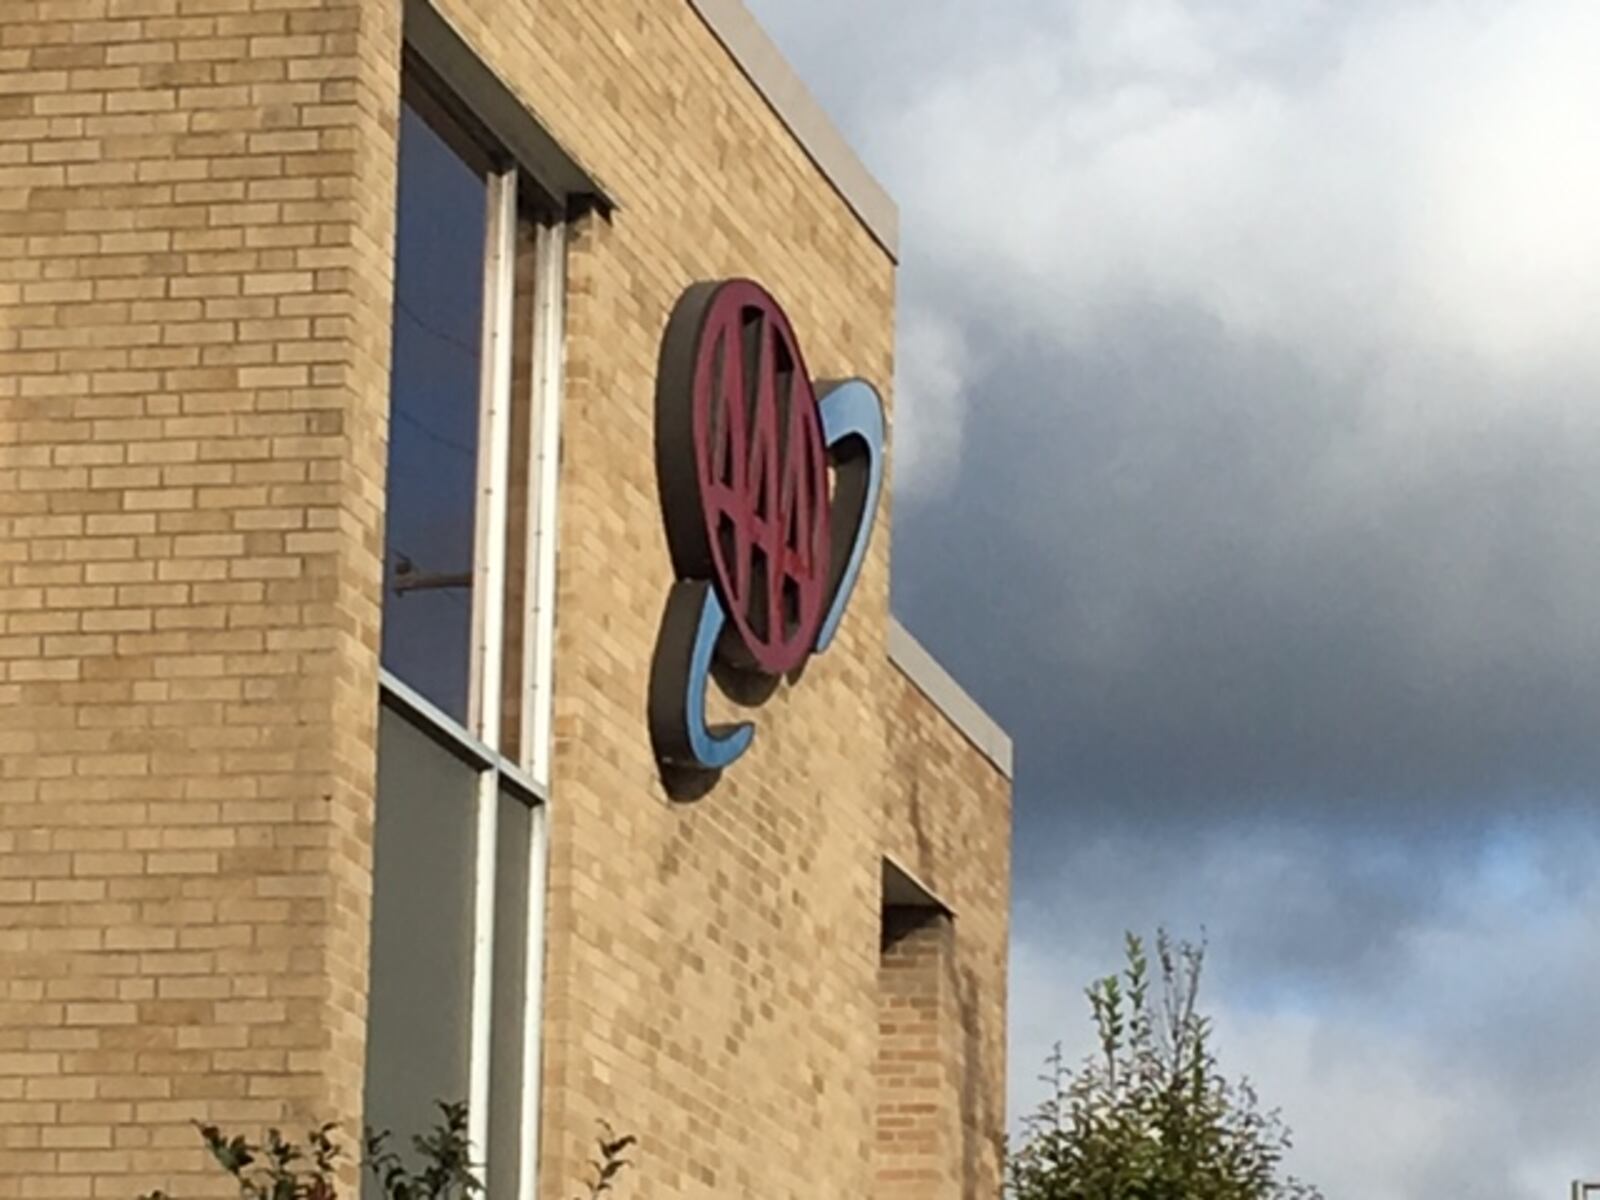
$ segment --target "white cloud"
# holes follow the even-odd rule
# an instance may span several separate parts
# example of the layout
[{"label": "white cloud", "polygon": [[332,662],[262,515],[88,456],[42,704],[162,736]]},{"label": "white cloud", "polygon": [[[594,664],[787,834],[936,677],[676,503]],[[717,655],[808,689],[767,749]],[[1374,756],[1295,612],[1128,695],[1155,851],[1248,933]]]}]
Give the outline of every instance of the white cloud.
[{"label": "white cloud", "polygon": [[958,461],[966,414],[962,388],[968,366],[968,354],[963,330],[947,318],[923,309],[909,309],[900,315],[897,333],[894,451],[896,497],[914,499],[949,479]]},{"label": "white cloud", "polygon": [[[989,319],[1080,343],[1129,302],[1180,303],[1215,316],[1236,336],[1278,341],[1332,372],[1416,354],[1463,358],[1509,372],[1504,403],[1526,410],[1530,397],[1511,393],[1527,370],[1569,360],[1600,381],[1600,351],[1589,329],[1600,295],[1600,143],[1592,136],[1600,95],[1592,48],[1600,44],[1600,7],[1588,0],[1441,0],[1428,3],[1364,3],[1359,0],[1074,0],[1018,0],[977,11],[960,3],[835,0],[803,8],[760,4],[903,206],[909,304],[903,361],[913,397],[901,436],[909,446],[947,445],[959,406],[985,402],[968,390],[982,356],[937,357],[949,331],[936,336],[933,398],[922,399],[912,363],[939,322],[955,326],[980,306]],[[1398,404],[1433,413],[1451,397],[1413,388]],[[1381,428],[1394,396],[1367,396],[1361,420]],[[910,475],[919,493],[933,486],[921,468]]]},{"label": "white cloud", "polygon": [[[1339,855],[1365,853],[1359,842],[1322,842],[1280,832],[1208,837],[1171,851],[1105,840],[1068,855],[1058,880],[1022,904],[1012,959],[1012,1123],[1041,1097],[1035,1074],[1053,1040],[1062,1039],[1070,1062],[1090,1052],[1090,1023],[1081,988],[1122,962],[1106,910],[1119,904],[1135,928],[1150,930],[1163,909],[1186,922],[1173,932],[1193,935],[1203,921],[1212,941],[1201,1006],[1216,1019],[1216,1045],[1226,1074],[1251,1078],[1268,1108],[1279,1107],[1296,1138],[1288,1166],[1336,1200],[1404,1200],[1443,1195],[1490,1200],[1553,1200],[1577,1175],[1600,1173],[1600,1148],[1593,1143],[1593,1081],[1600,1059],[1592,1034],[1593,997],[1600,988],[1600,949],[1592,938],[1593,913],[1600,910],[1600,883],[1590,870],[1600,839],[1580,824],[1520,832],[1510,822],[1456,850],[1443,879],[1421,885],[1435,900],[1368,933],[1396,945],[1363,967],[1319,939],[1318,919],[1338,924],[1340,907],[1364,907],[1356,897],[1364,865],[1336,866]],[[1094,861],[1115,866],[1125,894],[1108,894]],[[1284,961],[1284,939],[1299,939],[1300,963]],[[1404,880],[1397,860],[1382,868]],[[1185,859],[1192,872],[1172,870]]]},{"label": "white cloud", "polygon": [[[1418,1068],[1419,1046],[1379,1028],[1294,1013],[1245,1016],[1225,1011],[1218,1023],[1217,1042],[1262,1091],[1267,1103],[1282,1108],[1296,1135],[1289,1168],[1333,1197],[1366,1200],[1407,1200],[1438,1194],[1434,1166],[1461,1153],[1459,1138],[1463,1129],[1480,1127],[1481,1115],[1472,1097],[1432,1081]],[[1515,1200],[1496,1190],[1497,1200]],[[1477,1195],[1451,1190],[1448,1195]]]},{"label": "white cloud", "polygon": [[1600,74],[1595,73],[1593,48],[1600,43],[1600,7],[1583,1],[1504,7],[1486,22],[1459,21],[1451,31],[1448,55],[1437,65],[1442,87],[1424,108],[1418,147],[1420,184],[1401,235],[1412,287],[1401,319],[1505,358],[1525,362],[1556,353],[1594,354],[1590,321],[1600,304],[1600,150],[1594,136],[1594,113],[1600,109]]},{"label": "white cloud", "polygon": [[[924,69],[904,108],[856,117],[866,148],[906,208],[907,258],[935,264],[963,281],[995,284],[1016,317],[1059,333],[1090,337],[1096,313],[1132,297],[1194,303],[1242,334],[1348,349],[1422,339],[1513,359],[1590,347],[1573,339],[1600,294],[1600,151],[1590,133],[1600,94],[1590,52],[1600,41],[1600,10],[1586,0],[1491,4],[1479,1],[1338,8],[1310,3],[1222,5],[1088,0],[1030,8],[1037,20],[990,41],[979,29],[951,70]],[[957,286],[947,301],[959,304],[971,293]]]}]

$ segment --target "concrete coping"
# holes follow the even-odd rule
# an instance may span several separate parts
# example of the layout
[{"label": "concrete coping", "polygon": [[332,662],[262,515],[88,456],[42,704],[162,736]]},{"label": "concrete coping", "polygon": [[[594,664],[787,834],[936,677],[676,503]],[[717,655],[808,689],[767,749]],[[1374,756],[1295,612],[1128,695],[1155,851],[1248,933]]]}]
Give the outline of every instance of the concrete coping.
[{"label": "concrete coping", "polygon": [[983,710],[898,620],[891,616],[888,633],[888,652],[890,660],[915,687],[1008,779],[1013,779],[1013,746],[1011,738],[997,722]]},{"label": "concrete coping", "polygon": [[742,0],[689,0],[691,5],[871,235],[894,261],[899,261],[899,215],[895,202],[859,159]]}]

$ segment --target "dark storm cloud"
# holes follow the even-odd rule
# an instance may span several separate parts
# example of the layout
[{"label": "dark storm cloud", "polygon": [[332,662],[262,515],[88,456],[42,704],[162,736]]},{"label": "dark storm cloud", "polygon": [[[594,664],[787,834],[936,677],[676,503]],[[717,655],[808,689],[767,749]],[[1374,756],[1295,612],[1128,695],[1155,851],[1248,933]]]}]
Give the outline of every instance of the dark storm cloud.
[{"label": "dark storm cloud", "polygon": [[1426,431],[1397,455],[1347,470],[1375,416],[1367,399],[1387,365],[1329,381],[1282,347],[1239,342],[1201,314],[1150,307],[1117,313],[1082,347],[1013,340],[998,330],[972,329],[968,340],[984,348],[961,448],[959,482],[898,514],[896,605],[1018,735],[1025,796],[1061,808],[1060,820],[1215,820],[1236,809],[1429,822],[1464,819],[1484,804],[1562,802],[1600,771],[1600,657],[1595,646],[1600,443],[1518,389],[1561,386],[1443,364],[1436,377],[1468,415],[1514,406],[1535,417],[1508,431],[1499,419],[1440,443]]}]

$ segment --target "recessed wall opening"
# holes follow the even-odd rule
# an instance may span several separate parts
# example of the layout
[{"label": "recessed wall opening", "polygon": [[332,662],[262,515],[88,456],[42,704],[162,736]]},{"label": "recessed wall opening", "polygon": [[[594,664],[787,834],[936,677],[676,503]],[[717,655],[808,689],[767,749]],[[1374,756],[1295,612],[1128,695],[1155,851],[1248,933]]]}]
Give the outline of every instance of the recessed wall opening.
[{"label": "recessed wall opening", "polygon": [[881,1200],[931,1200],[944,1184],[950,1132],[957,1115],[951,1102],[951,1073],[958,1025],[949,1009],[946,980],[955,934],[952,912],[925,886],[891,860],[883,860],[880,932],[876,1129],[876,1196]]}]

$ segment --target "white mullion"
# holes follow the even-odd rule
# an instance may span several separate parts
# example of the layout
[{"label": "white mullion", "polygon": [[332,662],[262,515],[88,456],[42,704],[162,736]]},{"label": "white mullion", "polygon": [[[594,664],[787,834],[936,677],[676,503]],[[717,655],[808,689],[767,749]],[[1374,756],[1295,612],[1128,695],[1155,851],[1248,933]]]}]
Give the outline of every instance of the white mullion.
[{"label": "white mullion", "polygon": [[[516,225],[516,172],[493,173],[489,180],[489,243],[485,269],[480,456],[479,535],[474,607],[477,633],[474,697],[474,732],[490,750],[500,745],[507,491],[509,471],[509,415],[512,335],[511,323]],[[495,910],[499,785],[497,771],[489,770],[480,775],[478,794],[468,1134],[477,1153],[486,1153],[489,1122]]]},{"label": "white mullion", "polygon": [[484,277],[484,315],[480,380],[479,469],[474,594],[474,660],[471,728],[488,746],[500,746],[499,718],[502,706],[505,547],[508,478],[512,328],[511,324],[516,226],[516,179],[514,171],[490,175],[488,193],[489,215]]},{"label": "white mullion", "polygon": [[520,1176],[516,1193],[517,1200],[535,1200],[537,1192],[542,1086],[542,1021],[544,932],[548,867],[548,809],[544,803],[535,803],[532,810],[528,874],[527,938],[524,985],[522,1091],[521,1100],[521,1137]]},{"label": "white mullion", "polygon": [[534,804],[528,868],[526,968],[524,981],[520,1175],[516,1200],[537,1200],[542,1080],[542,1030],[546,893],[548,874],[548,803],[550,779],[556,535],[555,529],[564,333],[565,253],[564,225],[556,223],[537,226],[531,343],[532,363],[529,403],[527,538],[524,559],[523,685],[520,741],[523,763],[541,798]]},{"label": "white mullion", "polygon": [[565,226],[557,222],[539,227],[536,245],[535,307],[533,336],[532,427],[533,454],[529,492],[532,498],[527,559],[527,617],[524,640],[524,696],[522,734],[525,763],[535,782],[549,794],[553,711],[554,608],[556,591],[557,506],[564,351]]}]

